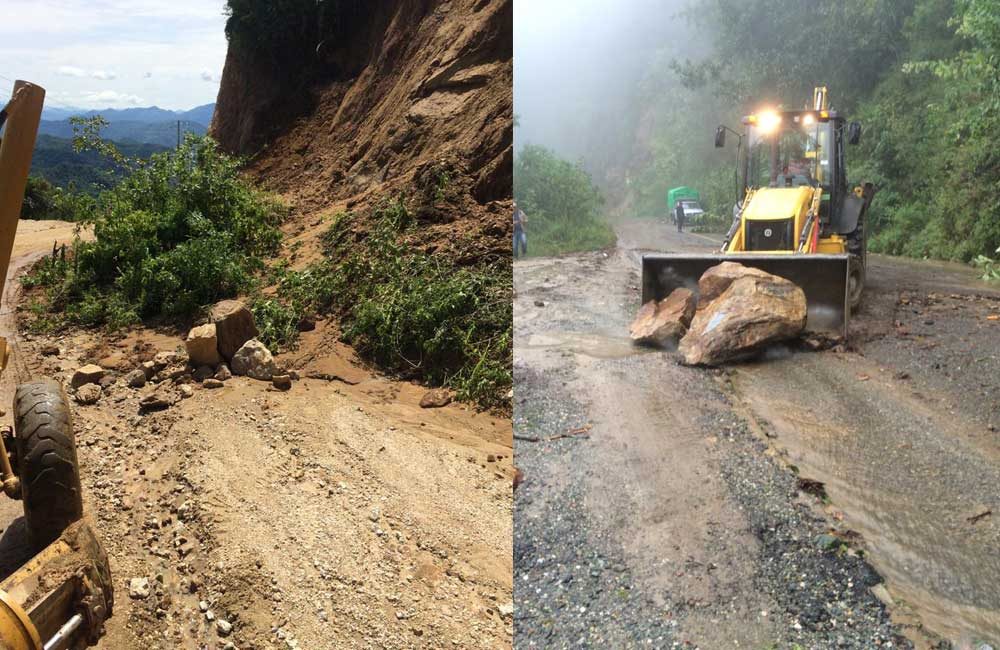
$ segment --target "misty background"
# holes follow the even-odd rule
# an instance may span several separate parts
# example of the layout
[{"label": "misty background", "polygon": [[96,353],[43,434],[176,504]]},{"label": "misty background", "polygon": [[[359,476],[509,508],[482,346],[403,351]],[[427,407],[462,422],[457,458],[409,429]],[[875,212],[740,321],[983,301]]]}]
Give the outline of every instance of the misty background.
[{"label": "misty background", "polygon": [[968,261],[1000,256],[1000,154],[992,142],[1000,128],[1000,24],[994,0],[845,0],[834,3],[804,3],[798,0],[533,0],[514,4],[515,198],[528,215],[536,247],[528,254],[546,254],[613,245],[614,235],[606,224],[614,218],[665,219],[667,189],[685,184],[698,189],[714,227],[726,230],[735,196],[735,137],[722,149],[713,148],[714,129],[720,123],[741,131],[740,117],[766,106],[802,107],[810,100],[813,86],[828,85],[832,107],[864,127],[861,145],[847,149],[850,183],[873,182],[878,189],[868,222],[871,251]]}]

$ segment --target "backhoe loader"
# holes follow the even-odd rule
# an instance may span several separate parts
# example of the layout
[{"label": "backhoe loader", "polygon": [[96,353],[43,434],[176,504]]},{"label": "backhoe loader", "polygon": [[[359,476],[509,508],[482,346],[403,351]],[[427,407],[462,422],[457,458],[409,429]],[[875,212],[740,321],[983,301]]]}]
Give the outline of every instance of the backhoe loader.
[{"label": "backhoe loader", "polygon": [[[808,311],[807,330],[819,332],[834,332],[846,336],[850,310],[859,306],[864,286],[867,257],[866,216],[876,189],[868,182],[849,189],[845,163],[845,145],[858,143],[861,133],[860,123],[847,121],[827,105],[827,88],[815,88],[812,106],[799,110],[765,110],[743,118],[746,131],[739,136],[738,171],[741,180],[734,221],[718,254],[644,254],[642,261],[642,302],[663,299],[679,286],[697,290],[698,279],[707,269],[723,261],[734,261],[786,278],[801,287],[806,295]],[[717,127],[715,147],[724,147],[727,126]]]},{"label": "backhoe loader", "polygon": [[[3,493],[23,503],[25,530],[34,555],[0,583],[0,650],[55,650],[83,648],[96,643],[103,633],[105,620],[112,614],[113,592],[107,555],[84,519],[79,468],[69,403],[59,382],[42,379],[16,386],[13,412],[14,430],[4,430],[0,461]],[[0,297],[6,278],[44,100],[44,88],[17,80],[11,100],[0,112]],[[12,351],[6,339],[0,337],[0,372],[6,368]],[[3,542],[18,527],[7,526]]]}]

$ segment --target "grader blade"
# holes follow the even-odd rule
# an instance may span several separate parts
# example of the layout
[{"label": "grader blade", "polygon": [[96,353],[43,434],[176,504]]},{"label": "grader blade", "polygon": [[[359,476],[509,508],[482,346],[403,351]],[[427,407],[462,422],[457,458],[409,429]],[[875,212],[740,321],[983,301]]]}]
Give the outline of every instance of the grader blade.
[{"label": "grader blade", "polygon": [[697,294],[699,279],[706,270],[724,261],[735,262],[782,277],[801,287],[806,296],[808,313],[806,329],[813,332],[829,333],[846,337],[849,315],[849,274],[852,262],[850,254],[783,255],[741,253],[737,254],[645,254],[642,259],[642,304],[654,299],[661,300],[678,287],[688,288]]}]

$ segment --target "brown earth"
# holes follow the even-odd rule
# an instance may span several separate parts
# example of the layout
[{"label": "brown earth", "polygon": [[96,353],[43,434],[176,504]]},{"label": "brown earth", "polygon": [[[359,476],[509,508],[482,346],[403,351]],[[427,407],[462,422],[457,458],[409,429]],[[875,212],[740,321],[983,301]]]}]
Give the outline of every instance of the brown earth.
[{"label": "brown earth", "polygon": [[350,34],[340,48],[351,53],[350,71],[343,71],[343,61],[306,62],[314,72],[305,82],[255,55],[230,46],[210,133],[229,151],[252,157],[249,173],[292,205],[292,217],[286,227],[293,261],[301,263],[318,255],[318,237],[328,225],[324,217],[346,209],[363,212],[385,198],[403,195],[419,220],[415,240],[422,249],[464,265],[479,262],[491,256],[509,260],[510,208],[512,189],[512,1],[486,2],[482,0],[373,2],[348,30]]},{"label": "brown earth", "polygon": [[[12,281],[6,291],[0,331],[15,347],[14,358],[3,378],[3,397],[10,403],[14,385],[32,376],[52,376],[67,383],[76,366],[97,362],[117,376],[94,406],[72,404],[84,485],[86,513],[110,556],[117,595],[116,609],[100,648],[278,648],[509,648],[512,643],[512,469],[510,420],[454,404],[430,411],[419,407],[424,387],[386,379],[358,365],[346,347],[324,342],[323,326],[306,334],[305,350],[278,359],[303,375],[288,392],[275,392],[268,383],[237,377],[214,391],[195,386],[194,394],[163,411],[140,415],[138,401],[154,389],[175,392],[169,381],[139,390],[126,387],[123,374],[159,351],[183,349],[182,331],[138,329],[108,340],[99,332],[74,332],[58,337],[19,335],[13,311],[22,295]],[[12,276],[72,234],[72,224],[22,221],[15,247]],[[29,555],[18,503],[5,499],[1,556],[8,572]],[[129,599],[129,580],[146,576],[154,589],[147,599]],[[233,623],[231,634],[221,636],[216,620]],[[41,349],[58,345],[58,355],[42,356]]]}]

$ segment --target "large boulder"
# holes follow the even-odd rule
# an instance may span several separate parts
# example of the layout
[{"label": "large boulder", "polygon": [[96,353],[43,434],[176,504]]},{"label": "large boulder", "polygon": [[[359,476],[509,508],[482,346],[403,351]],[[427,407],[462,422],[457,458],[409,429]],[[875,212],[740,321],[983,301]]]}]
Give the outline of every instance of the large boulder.
[{"label": "large boulder", "polygon": [[724,293],[734,281],[740,278],[750,276],[764,279],[777,277],[756,268],[744,266],[735,262],[725,261],[705,271],[699,280],[698,287],[698,304],[700,309]]},{"label": "large boulder", "polygon": [[265,345],[256,339],[250,339],[237,350],[232,359],[231,366],[232,373],[236,375],[244,375],[258,380],[271,381],[277,370],[272,354]]},{"label": "large boulder", "polygon": [[685,333],[695,312],[695,297],[689,289],[678,288],[661,301],[651,300],[642,306],[630,327],[630,337],[635,343],[662,346],[677,340]]},{"label": "large boulder", "polygon": [[210,322],[214,324],[216,328],[217,344],[219,353],[227,360],[231,360],[238,350],[248,341],[257,337],[259,333],[250,310],[241,301],[233,300],[226,300],[215,304],[210,311]]},{"label": "large boulder", "polygon": [[[806,298],[802,289],[788,280],[748,267],[743,277],[733,278],[723,292],[707,303],[701,301],[687,333],[680,342],[679,350],[686,365],[716,365],[747,354],[765,345],[798,336],[805,327],[807,312]],[[733,273],[732,267],[725,272]]]},{"label": "large boulder", "polygon": [[218,350],[217,331],[217,325],[212,323],[191,328],[185,342],[186,350],[191,364],[195,366],[209,366],[213,368],[223,361]]}]

